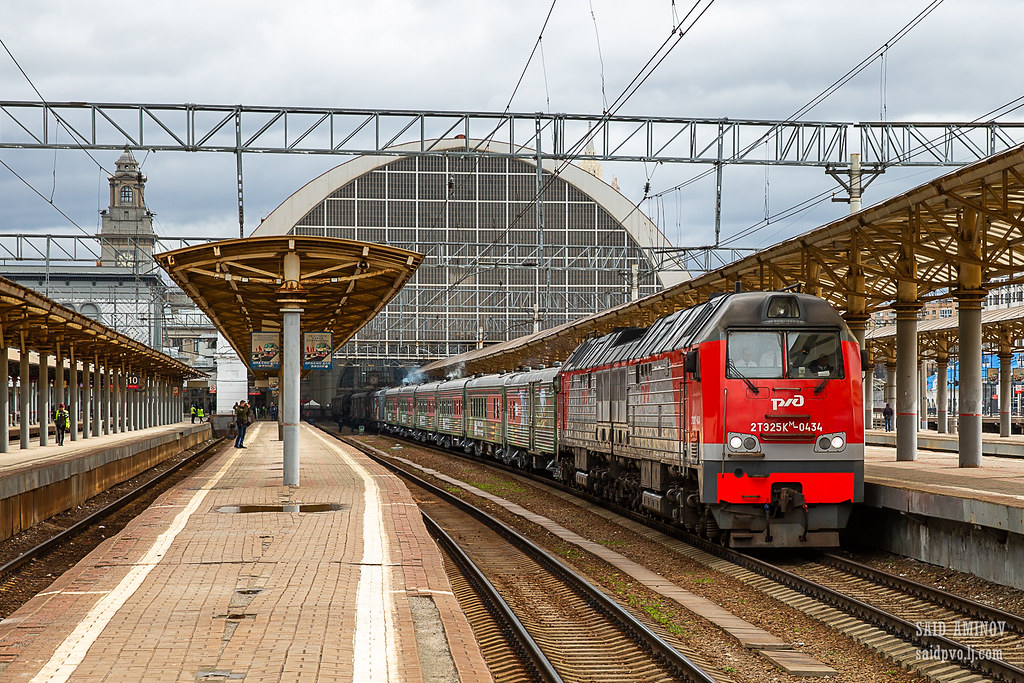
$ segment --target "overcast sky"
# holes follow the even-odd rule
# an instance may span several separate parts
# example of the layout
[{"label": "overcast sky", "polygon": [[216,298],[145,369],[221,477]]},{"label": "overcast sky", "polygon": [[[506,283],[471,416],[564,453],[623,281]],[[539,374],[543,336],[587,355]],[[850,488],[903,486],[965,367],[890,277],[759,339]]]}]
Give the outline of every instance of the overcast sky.
[{"label": "overcast sky", "polygon": [[[376,2],[155,0],[137,3],[38,0],[0,3],[0,38],[48,101],[233,104],[384,109],[503,111],[552,3],[548,0],[380,0]],[[926,6],[929,0],[717,0],[620,113],[691,117],[785,119],[887,41]],[[1017,0],[946,0],[909,34],[860,75],[804,117],[808,120],[872,121],[969,121],[1023,95],[1024,42],[1019,37],[1024,5]],[[616,0],[558,0],[536,56],[511,107],[516,112],[600,113],[617,96],[669,34],[675,15],[682,16],[694,0]],[[238,236],[233,155],[136,152],[148,177],[147,199],[161,235]],[[106,175],[82,152],[0,150],[0,157],[88,232],[98,231],[98,211],[107,206]],[[819,168],[756,167],[725,170],[722,237],[729,237],[772,214],[837,185]],[[346,158],[247,154],[245,166],[247,232],[300,186]],[[710,179],[641,206],[677,245],[707,244],[713,240],[714,188]],[[80,232],[76,227],[0,166],[0,232]],[[640,202],[647,177],[655,194],[706,169],[684,165],[605,164],[606,181],[615,176],[628,199]],[[846,214],[848,206],[827,201],[798,216],[772,224],[739,244],[761,248]],[[890,170],[867,190],[865,207],[950,170],[934,169]],[[0,50],[0,100],[38,100],[38,96],[7,53]],[[99,154],[99,161],[111,171],[117,154]],[[1024,120],[1018,111],[1005,120]]]}]

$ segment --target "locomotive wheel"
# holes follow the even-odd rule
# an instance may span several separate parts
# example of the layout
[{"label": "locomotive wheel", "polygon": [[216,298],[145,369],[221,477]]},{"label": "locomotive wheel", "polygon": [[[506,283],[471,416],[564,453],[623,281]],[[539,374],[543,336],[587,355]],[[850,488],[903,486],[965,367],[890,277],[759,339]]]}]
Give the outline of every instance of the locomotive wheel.
[{"label": "locomotive wheel", "polygon": [[710,540],[714,542],[718,540],[720,535],[720,530],[716,520],[711,512],[708,510],[704,527],[705,536]]}]

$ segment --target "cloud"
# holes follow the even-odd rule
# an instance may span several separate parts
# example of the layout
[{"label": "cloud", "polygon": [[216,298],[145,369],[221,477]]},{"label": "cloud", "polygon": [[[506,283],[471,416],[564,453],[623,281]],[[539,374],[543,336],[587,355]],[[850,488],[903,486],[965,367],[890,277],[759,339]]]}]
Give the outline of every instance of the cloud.
[{"label": "cloud", "polygon": [[[179,0],[130,4],[41,0],[0,5],[0,35],[47,100],[272,105],[383,109],[501,111],[507,104],[550,6],[550,1],[386,0],[370,3],[299,0],[292,2]],[[742,0],[715,3],[622,109],[626,114],[744,118],[782,118],[790,115],[887,40],[925,6],[872,0],[820,3]],[[945,3],[889,51],[884,70],[877,62],[807,116],[816,120],[878,120],[884,105],[888,120],[969,120],[1023,94],[1020,75],[1007,66],[1022,63],[1024,44],[1017,37],[1018,4],[1008,0],[983,0],[969,4]],[[556,4],[541,45],[511,105],[516,111],[597,112],[613,101],[667,38],[673,21],[670,4],[570,0]],[[161,153],[149,156],[143,170],[151,176],[147,194],[161,230],[237,235],[234,157],[228,154]],[[770,210],[780,209],[837,185],[819,169],[726,167],[721,234],[734,234],[763,218],[766,194]],[[56,179],[55,202],[87,230],[95,230],[97,210],[106,206],[105,178],[83,151],[0,151],[0,156],[47,196]],[[298,188],[344,158],[248,155],[244,158],[247,229]],[[714,185],[705,180],[660,201],[640,205],[676,241],[708,243],[714,236]],[[8,172],[0,168],[0,223],[6,231],[76,230]],[[702,172],[701,167],[608,164],[631,201],[640,201],[648,179],[654,193]],[[827,202],[793,220],[755,233],[749,245],[798,233],[845,213],[846,205]],[[0,91],[5,99],[36,100],[35,93],[9,58],[0,53]],[[878,181],[864,198],[870,203],[897,187]],[[101,154],[100,162],[111,169],[116,155]],[[10,123],[0,114],[0,136]]]}]

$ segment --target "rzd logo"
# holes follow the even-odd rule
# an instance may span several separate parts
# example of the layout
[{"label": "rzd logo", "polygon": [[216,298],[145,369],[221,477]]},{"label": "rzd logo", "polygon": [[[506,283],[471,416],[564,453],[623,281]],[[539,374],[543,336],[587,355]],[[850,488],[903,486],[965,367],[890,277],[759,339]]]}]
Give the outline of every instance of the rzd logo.
[{"label": "rzd logo", "polygon": [[772,398],[773,410],[777,410],[782,407],[799,407],[804,405],[804,395],[799,394],[790,398]]}]

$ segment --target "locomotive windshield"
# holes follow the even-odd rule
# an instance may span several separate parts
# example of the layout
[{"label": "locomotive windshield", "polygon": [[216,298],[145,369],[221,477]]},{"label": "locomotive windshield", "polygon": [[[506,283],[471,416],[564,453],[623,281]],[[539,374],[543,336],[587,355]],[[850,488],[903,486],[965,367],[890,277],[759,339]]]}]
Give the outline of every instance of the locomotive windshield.
[{"label": "locomotive windshield", "polygon": [[727,378],[837,378],[843,376],[842,354],[838,334],[834,332],[802,331],[775,332],[753,331],[729,332],[727,348],[728,359],[726,374]]}]

